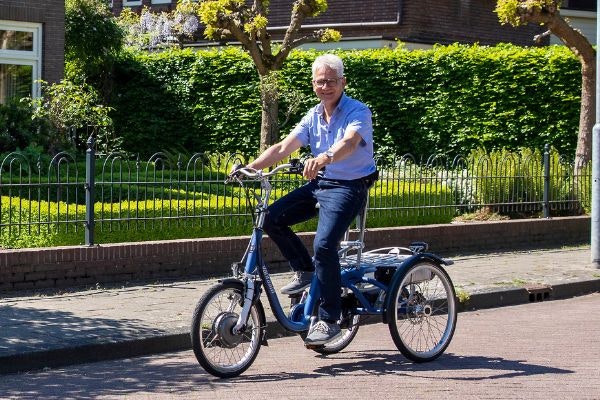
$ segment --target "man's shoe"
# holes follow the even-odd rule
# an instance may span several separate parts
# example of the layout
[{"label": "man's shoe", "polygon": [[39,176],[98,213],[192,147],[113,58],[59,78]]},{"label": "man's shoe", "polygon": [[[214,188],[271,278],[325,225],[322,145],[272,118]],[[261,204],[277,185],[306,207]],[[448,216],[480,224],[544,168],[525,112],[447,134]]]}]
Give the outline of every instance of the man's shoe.
[{"label": "man's shoe", "polygon": [[340,327],[337,323],[329,323],[325,321],[319,321],[313,325],[304,341],[307,346],[323,345],[337,339],[342,335]]},{"label": "man's shoe", "polygon": [[294,277],[290,283],[281,288],[280,293],[285,294],[291,295],[292,294],[296,294],[301,292],[305,289],[310,286],[313,276],[313,272],[305,271],[296,271]]}]

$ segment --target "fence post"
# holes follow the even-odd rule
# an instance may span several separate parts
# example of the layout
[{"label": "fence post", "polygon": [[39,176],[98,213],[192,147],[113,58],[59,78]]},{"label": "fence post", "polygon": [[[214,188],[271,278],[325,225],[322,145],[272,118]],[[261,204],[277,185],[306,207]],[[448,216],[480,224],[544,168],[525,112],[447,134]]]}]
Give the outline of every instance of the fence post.
[{"label": "fence post", "polygon": [[544,170],[543,177],[544,181],[543,196],[543,218],[550,218],[549,193],[550,195],[550,145],[545,143],[544,150],[543,158]]},{"label": "fence post", "polygon": [[94,242],[94,228],[95,224],[94,217],[94,202],[95,196],[94,192],[95,184],[95,154],[94,145],[95,141],[92,133],[86,143],[88,148],[86,151],[86,175],[85,188],[86,194],[85,199],[86,207],[85,230],[85,245],[89,246],[93,246]]}]

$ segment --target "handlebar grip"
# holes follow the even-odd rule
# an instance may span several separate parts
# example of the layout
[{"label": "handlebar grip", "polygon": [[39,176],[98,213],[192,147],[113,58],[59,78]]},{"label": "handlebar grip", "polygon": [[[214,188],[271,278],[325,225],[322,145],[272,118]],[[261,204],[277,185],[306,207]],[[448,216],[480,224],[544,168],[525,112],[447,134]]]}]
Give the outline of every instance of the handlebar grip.
[{"label": "handlebar grip", "polygon": [[290,173],[302,174],[304,166],[302,162],[298,159],[291,159],[289,163],[290,167],[288,171]]}]

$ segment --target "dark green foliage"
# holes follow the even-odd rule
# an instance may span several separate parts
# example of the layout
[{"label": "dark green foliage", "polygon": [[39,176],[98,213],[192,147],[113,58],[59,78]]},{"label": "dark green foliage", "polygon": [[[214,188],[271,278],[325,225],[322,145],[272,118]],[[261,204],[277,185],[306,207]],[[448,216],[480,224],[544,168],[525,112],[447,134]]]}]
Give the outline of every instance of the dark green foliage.
[{"label": "dark green foliage", "polygon": [[565,47],[531,48],[526,49],[507,45],[492,47],[453,45],[439,47],[426,51],[372,51],[366,59],[363,52],[353,53],[345,58],[350,82],[348,92],[370,105],[375,115],[375,134],[381,155],[409,153],[424,155],[433,153],[451,155],[468,154],[472,148],[498,149],[504,148],[515,149],[521,147],[542,148],[545,143],[551,144],[563,154],[574,154],[579,120],[579,94],[581,78],[579,63]]},{"label": "dark green foliage", "polygon": [[95,77],[107,73],[114,58],[121,49],[124,38],[124,33],[111,13],[106,1],[102,0],[66,0],[65,5],[65,57],[68,62],[79,64],[86,78]]},{"label": "dark green foliage", "polygon": [[[474,148],[494,149],[541,148],[547,142],[564,155],[574,154],[578,129],[581,78],[579,62],[565,47],[525,48],[509,45],[493,47],[451,45],[420,51],[386,50],[338,51],[345,62],[348,94],[367,103],[373,111],[377,152],[383,157],[412,153],[418,156],[435,153],[448,155],[467,154]],[[148,155],[157,149],[180,147],[193,151],[238,151],[252,155],[258,148],[261,117],[258,76],[248,55],[237,49],[229,48],[223,51],[202,51],[176,50],[146,55],[130,55],[119,61],[112,104],[117,132],[124,137],[124,149]],[[281,123],[290,105],[297,106],[289,116],[289,123],[282,126],[281,135],[287,135],[305,111],[317,102],[310,85],[312,63],[318,51],[295,51],[289,57],[281,73]]]},{"label": "dark green foliage", "polygon": [[29,106],[21,102],[17,99],[11,99],[5,104],[0,104],[0,153],[5,152],[12,151],[18,148],[23,149],[33,140],[35,132],[37,128],[31,119],[32,112]]},{"label": "dark green foliage", "polygon": [[115,84],[111,104],[116,110],[113,114],[115,125],[123,138],[123,148],[146,157],[160,149],[184,149],[189,152],[227,150],[231,151],[252,152],[258,147],[260,127],[260,103],[257,78],[251,60],[238,51],[209,51],[196,54],[190,51],[173,50],[162,53],[153,53],[145,55],[128,55],[119,62],[115,72]]}]

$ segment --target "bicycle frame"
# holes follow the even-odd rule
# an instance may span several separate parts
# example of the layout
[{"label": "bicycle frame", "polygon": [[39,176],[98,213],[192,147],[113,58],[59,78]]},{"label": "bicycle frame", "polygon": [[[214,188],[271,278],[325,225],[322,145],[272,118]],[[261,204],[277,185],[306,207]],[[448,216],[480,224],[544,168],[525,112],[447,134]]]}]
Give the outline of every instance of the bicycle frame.
[{"label": "bicycle frame", "polygon": [[[267,267],[262,258],[261,247],[265,214],[268,206],[272,187],[268,178],[283,169],[292,169],[297,167],[293,164],[283,164],[266,173],[244,169],[238,171],[245,176],[260,181],[263,193],[256,206],[257,216],[248,246],[240,264],[244,264],[243,280],[245,285],[243,306],[234,329],[234,333],[240,332],[245,327],[249,312],[254,300],[260,296],[261,288],[263,284],[273,313],[280,324],[290,331],[301,332],[309,329],[314,308],[320,296],[320,288],[315,274],[304,301],[293,306],[288,315],[284,312],[274,287]],[[374,250],[363,254],[365,225],[367,205],[357,217],[358,240],[349,241],[349,230],[341,244],[340,254],[342,266],[341,277],[342,289],[353,293],[358,302],[359,306],[353,309],[353,313],[359,315],[383,315],[387,306],[382,297],[379,301],[370,301],[357,285],[371,285],[379,291],[379,298],[388,291],[388,285],[370,277],[382,263],[408,268],[420,260],[427,258],[442,264],[448,264],[447,261],[428,253],[418,253],[406,248],[390,248]],[[407,251],[412,255],[401,258],[401,264],[394,252],[393,259],[376,252],[389,249]],[[357,250],[355,255],[347,254],[353,250]],[[370,259],[376,262],[361,262]],[[243,186],[241,179],[235,178]]]},{"label": "bicycle frame", "polygon": [[[312,309],[319,298],[318,285],[311,285],[304,307],[303,318],[299,321],[293,321],[286,316],[273,285],[266,264],[262,261],[261,245],[265,213],[268,206],[272,187],[268,178],[281,170],[294,168],[295,164],[282,164],[266,174],[260,171],[252,172],[243,169],[239,171],[247,177],[256,178],[260,181],[263,194],[256,206],[257,215],[248,248],[241,261],[245,260],[243,278],[245,286],[244,304],[233,332],[239,332],[245,325],[254,298],[260,294],[260,282],[264,283],[265,290],[272,310],[277,320],[287,329],[294,332],[301,332],[307,330],[310,325],[310,317]],[[243,183],[238,179],[239,184],[243,187]]]},{"label": "bicycle frame", "polygon": [[[330,340],[320,344],[305,342],[306,348],[324,355],[339,353],[351,343],[363,322],[361,315],[378,315],[388,325],[391,337],[399,351],[408,359],[417,362],[431,361],[443,354],[452,339],[457,319],[457,300],[452,281],[443,267],[452,263],[426,252],[427,244],[422,242],[412,242],[409,247],[392,247],[363,251],[366,207],[357,218],[358,240],[349,240],[351,229],[347,230],[338,252],[341,270],[341,312],[337,323],[340,333]],[[262,255],[261,247],[265,217],[271,193],[270,177],[285,168],[299,173],[301,165],[285,164],[266,172],[245,168],[235,168],[228,180],[237,180],[248,196],[257,187],[244,187],[241,177],[245,176],[260,183],[261,194],[253,193],[256,200],[256,213],[253,219],[254,225],[248,246],[241,261],[232,265],[234,277],[221,280],[202,295],[193,313],[190,336],[195,357],[206,371],[221,378],[237,377],[252,365],[262,345],[266,345],[267,321],[261,295],[264,288],[273,313],[278,322],[289,331],[300,333],[311,329],[318,320],[316,313],[321,290],[317,274],[313,274],[310,289],[291,295],[291,309],[284,311]],[[375,180],[374,174],[365,179],[370,183]]]}]

